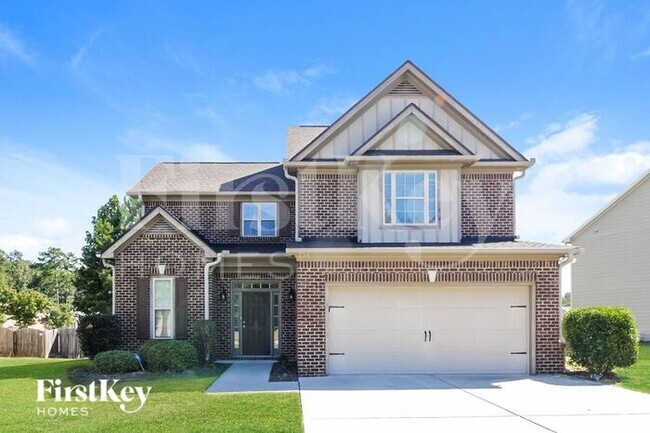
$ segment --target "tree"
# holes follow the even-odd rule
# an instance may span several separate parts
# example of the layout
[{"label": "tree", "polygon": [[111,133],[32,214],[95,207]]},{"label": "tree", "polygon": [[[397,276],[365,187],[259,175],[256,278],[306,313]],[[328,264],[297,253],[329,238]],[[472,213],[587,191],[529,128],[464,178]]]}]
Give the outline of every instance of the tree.
[{"label": "tree", "polygon": [[77,271],[79,267],[79,260],[71,253],[66,253],[58,248],[50,247],[48,250],[39,254],[38,261],[34,266],[37,271],[32,284],[32,287],[45,295],[57,304],[72,302],[75,291],[75,280]]},{"label": "tree", "polygon": [[11,287],[17,291],[27,290],[30,286],[35,276],[35,272],[32,267],[32,263],[25,259],[24,258],[22,253],[14,250],[7,255],[6,257],[9,263],[8,271],[9,283]]},{"label": "tree", "polygon": [[71,303],[64,303],[58,304],[54,303],[50,303],[43,318],[42,322],[51,329],[62,328],[71,326],[74,322],[73,307]]},{"label": "tree", "polygon": [[75,296],[74,305],[77,310],[89,314],[111,312],[111,274],[109,269],[104,266],[99,255],[135,224],[140,219],[139,202],[131,198],[125,198],[122,203],[115,194],[108,202],[99,208],[97,214],[92,218],[93,232],[86,232],[86,238],[81,257],[82,266],[77,273],[76,282],[77,291]]},{"label": "tree", "polygon": [[19,327],[26,327],[35,324],[38,315],[46,310],[50,303],[49,299],[43,294],[31,289],[19,291],[12,291],[11,298],[7,304],[6,308],[7,312],[16,322]]}]

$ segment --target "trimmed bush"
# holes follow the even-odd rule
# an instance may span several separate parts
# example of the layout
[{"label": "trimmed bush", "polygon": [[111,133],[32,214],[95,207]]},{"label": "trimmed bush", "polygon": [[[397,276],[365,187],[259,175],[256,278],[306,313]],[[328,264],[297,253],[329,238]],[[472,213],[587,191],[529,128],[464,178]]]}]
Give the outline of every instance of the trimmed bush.
[{"label": "trimmed bush", "polygon": [[119,349],[120,338],[119,331],[119,323],[117,317],[113,315],[96,314],[82,317],[79,321],[77,332],[80,342],[81,349],[85,355],[92,359],[99,353],[111,350]]},{"label": "trimmed bush", "polygon": [[100,373],[106,374],[127,373],[137,371],[140,369],[138,364],[134,357],[133,353],[121,350],[112,350],[110,351],[102,352],[96,355],[93,361],[94,368]]},{"label": "trimmed bush", "polygon": [[186,341],[176,340],[166,340],[164,341],[149,341],[143,345],[140,351],[145,366],[149,371],[156,372],[182,372],[197,365],[198,361],[198,356],[196,348],[190,343]]},{"label": "trimmed bush", "polygon": [[584,368],[594,376],[599,377],[612,372],[614,368],[631,366],[636,362],[638,355],[639,332],[634,318],[630,310],[620,307],[587,307],[583,308],[574,308],[565,314],[563,320],[563,334],[567,344],[567,353],[572,362]]},{"label": "trimmed bush", "polygon": [[192,341],[197,350],[199,361],[202,362],[208,363],[210,358],[210,354],[214,346],[216,339],[216,325],[214,321],[208,320],[200,320],[194,323],[194,334]]}]

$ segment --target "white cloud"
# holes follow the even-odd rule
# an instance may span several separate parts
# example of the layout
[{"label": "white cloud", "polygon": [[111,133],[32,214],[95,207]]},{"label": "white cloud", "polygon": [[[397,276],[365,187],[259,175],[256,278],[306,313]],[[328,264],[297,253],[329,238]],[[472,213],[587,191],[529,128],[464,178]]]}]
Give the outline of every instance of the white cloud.
[{"label": "white cloud", "polygon": [[625,30],[620,15],[610,12],[607,8],[607,3],[603,0],[568,0],[567,5],[568,19],[574,34],[576,41],[587,48],[597,50],[603,57],[608,58],[613,56],[617,50],[620,37],[620,32]]},{"label": "white cloud", "polygon": [[55,246],[78,254],[84,242],[84,234],[90,227],[90,220],[100,205],[104,203],[111,194],[119,192],[118,188],[95,173],[86,173],[76,167],[67,166],[54,154],[33,152],[24,146],[0,142],[0,201],[2,205],[0,216],[0,248],[7,250],[18,249],[31,258],[35,258],[38,252],[50,246]]},{"label": "white cloud", "polygon": [[157,132],[155,126],[149,126],[145,127],[127,129],[118,139],[120,141],[128,145],[142,154],[149,154],[148,157],[159,160],[163,159],[172,160],[209,162],[212,161],[230,161],[231,157],[221,150],[220,146],[213,143],[198,141],[178,139],[163,137]]},{"label": "white cloud", "polygon": [[357,98],[348,96],[321,97],[314,106],[310,110],[307,115],[306,124],[318,124],[327,125],[331,123],[352,106],[357,100]]},{"label": "white cloud", "polygon": [[535,144],[525,152],[528,157],[537,157],[537,163],[517,185],[517,217],[518,231],[522,239],[552,242],[560,242],[618,193],[625,189],[635,178],[650,167],[650,142],[642,141],[623,146],[606,153],[596,151],[598,118],[590,114],[579,114],[558,129],[556,125],[534,139]]},{"label": "white cloud", "polygon": [[39,253],[46,250],[51,244],[51,240],[45,237],[27,234],[16,233],[14,234],[0,235],[0,248],[6,252],[17,250],[23,253],[28,258],[32,259],[38,256]]},{"label": "white cloud", "polygon": [[322,65],[317,65],[301,70],[286,70],[270,69],[259,75],[253,78],[253,84],[260,89],[279,95],[286,95],[293,89],[297,87],[303,87],[312,84],[313,80],[324,76],[336,73],[336,70],[330,67]]},{"label": "white cloud", "polygon": [[37,224],[40,233],[47,236],[52,235],[56,235],[69,233],[71,227],[71,223],[66,218],[59,216],[56,217],[41,219]]},{"label": "white cloud", "polygon": [[5,58],[14,59],[27,64],[33,63],[33,55],[28,51],[23,42],[17,35],[8,28],[6,26],[0,25],[0,59]]},{"label": "white cloud", "polygon": [[88,39],[83,43],[71,57],[68,62],[68,66],[74,71],[77,71],[81,66],[87,55],[89,50],[95,42],[102,34],[104,30],[102,29],[98,29],[92,33]]},{"label": "white cloud", "polygon": [[631,56],[631,60],[636,60],[641,58],[650,57],[650,48],[647,48],[647,49],[637,53]]},{"label": "white cloud", "polygon": [[526,151],[527,156],[541,159],[558,158],[566,158],[568,153],[574,153],[585,149],[594,141],[598,121],[597,117],[591,114],[581,114],[572,119],[563,126],[560,126],[556,123],[549,125],[548,129],[549,133],[537,137],[538,144]]},{"label": "white cloud", "polygon": [[171,61],[182,69],[185,69],[197,75],[201,76],[206,75],[203,68],[189,49],[167,44],[165,50]]},{"label": "white cloud", "polygon": [[517,118],[506,123],[501,125],[497,125],[494,129],[498,132],[502,132],[507,130],[519,128],[523,123],[532,118],[532,113],[523,113],[517,117]]}]

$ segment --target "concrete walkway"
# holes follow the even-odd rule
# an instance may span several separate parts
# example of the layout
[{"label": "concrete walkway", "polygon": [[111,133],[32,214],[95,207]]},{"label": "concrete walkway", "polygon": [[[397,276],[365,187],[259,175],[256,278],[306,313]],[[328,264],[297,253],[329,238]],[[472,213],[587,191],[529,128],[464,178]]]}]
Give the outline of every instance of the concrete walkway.
[{"label": "concrete walkway", "polygon": [[535,432],[623,432],[644,430],[650,423],[650,395],[565,376],[499,376],[423,375],[349,375],[299,379],[305,433],[338,432],[481,432],[518,433]]},{"label": "concrete walkway", "polygon": [[298,391],[298,382],[269,382],[269,375],[274,361],[233,361],[232,365],[207,389],[206,393],[232,393],[255,392],[294,392]]}]

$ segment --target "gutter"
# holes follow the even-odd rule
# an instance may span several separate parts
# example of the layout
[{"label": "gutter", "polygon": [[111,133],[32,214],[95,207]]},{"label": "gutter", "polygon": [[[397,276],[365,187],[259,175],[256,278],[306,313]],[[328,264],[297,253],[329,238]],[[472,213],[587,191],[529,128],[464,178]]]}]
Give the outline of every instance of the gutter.
[{"label": "gutter", "polygon": [[295,218],[295,222],[294,226],[295,230],[294,237],[296,242],[302,242],[302,238],[299,235],[299,183],[297,177],[289,174],[288,169],[285,162],[283,166],[284,173],[286,177],[294,181],[295,189],[295,204],[294,208]]},{"label": "gutter", "polygon": [[219,264],[222,260],[222,256],[228,253],[224,251],[223,253],[218,253],[216,258],[212,261],[207,263],[204,268],[204,320],[210,320],[209,313],[209,281],[210,269],[215,266]]},{"label": "gutter", "polygon": [[[560,255],[564,256],[574,254],[576,248],[567,246],[568,247],[546,248],[482,248],[460,247],[418,247],[418,252],[426,254],[457,254],[488,255],[501,254],[505,255],[520,254],[553,255]],[[286,253],[291,255],[315,253],[315,254],[332,253],[385,254],[405,253],[409,251],[408,247],[399,246],[401,247],[365,247],[361,248],[349,247],[292,247],[286,249]]]},{"label": "gutter", "polygon": [[115,265],[108,262],[107,259],[102,259],[102,261],[103,265],[110,268],[111,269],[112,279],[112,287],[111,291],[112,301],[112,313],[114,316],[116,309],[116,292],[115,271]]}]

